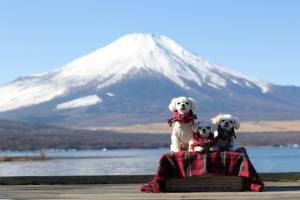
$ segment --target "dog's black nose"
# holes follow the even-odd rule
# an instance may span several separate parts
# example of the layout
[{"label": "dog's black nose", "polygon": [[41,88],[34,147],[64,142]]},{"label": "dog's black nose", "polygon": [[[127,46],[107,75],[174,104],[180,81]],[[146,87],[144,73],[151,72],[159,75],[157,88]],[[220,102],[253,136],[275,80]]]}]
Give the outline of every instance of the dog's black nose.
[{"label": "dog's black nose", "polygon": [[180,105],[183,107],[185,107],[185,104]]},{"label": "dog's black nose", "polygon": [[225,125],[229,125],[229,122],[225,122]]}]

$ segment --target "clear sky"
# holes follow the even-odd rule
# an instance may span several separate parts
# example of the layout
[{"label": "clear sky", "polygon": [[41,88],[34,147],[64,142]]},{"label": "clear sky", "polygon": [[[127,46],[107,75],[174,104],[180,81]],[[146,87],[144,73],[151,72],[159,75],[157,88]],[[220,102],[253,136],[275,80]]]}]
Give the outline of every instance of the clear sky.
[{"label": "clear sky", "polygon": [[110,43],[123,35],[136,32],[141,33],[152,33],[165,35],[178,42],[184,47],[197,53],[201,56],[228,67],[269,82],[284,85],[295,85],[300,86],[300,1],[295,0],[176,0],[52,0],[0,0],[0,84],[5,84],[22,75],[41,73],[60,67],[76,58],[93,51]]}]

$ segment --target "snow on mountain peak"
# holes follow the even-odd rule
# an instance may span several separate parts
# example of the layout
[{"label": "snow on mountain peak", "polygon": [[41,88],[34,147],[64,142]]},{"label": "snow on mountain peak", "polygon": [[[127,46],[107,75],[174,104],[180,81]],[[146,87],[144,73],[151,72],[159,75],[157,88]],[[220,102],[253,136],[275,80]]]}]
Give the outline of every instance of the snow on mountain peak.
[{"label": "snow on mountain peak", "polygon": [[114,42],[87,55],[75,60],[61,68],[48,73],[36,76],[29,76],[23,77],[7,85],[0,87],[0,112],[49,101],[59,96],[66,95],[71,92],[76,88],[96,83],[98,90],[118,82],[124,79],[130,74],[140,72],[146,73],[149,72],[149,75],[159,74],[165,77],[181,87],[186,89],[190,89],[187,80],[194,83],[200,87],[206,85],[219,89],[226,87],[230,83],[251,87],[255,86],[261,89],[262,92],[268,92],[269,86],[267,83],[250,78],[228,69],[202,58],[196,54],[183,48],[177,43],[165,36],[160,35],[135,33],[133,34],[125,35]]},{"label": "snow on mountain peak", "polygon": [[143,34],[135,33],[133,34],[125,35],[114,42],[92,53],[73,61],[61,69],[57,75],[57,79],[69,80],[74,83],[74,80],[77,80],[77,85],[82,85],[95,80],[99,81],[98,89],[102,88],[115,83],[119,81],[128,74],[133,72],[137,72],[143,68],[143,71],[156,72],[163,75],[183,88],[188,89],[185,80],[187,79],[195,83],[199,86],[206,84],[216,88],[220,88],[225,87],[228,81],[243,79],[250,81],[262,89],[262,91],[267,91],[267,84],[239,74],[220,66],[200,57],[194,53],[183,48],[177,43],[165,36],[150,34]]}]

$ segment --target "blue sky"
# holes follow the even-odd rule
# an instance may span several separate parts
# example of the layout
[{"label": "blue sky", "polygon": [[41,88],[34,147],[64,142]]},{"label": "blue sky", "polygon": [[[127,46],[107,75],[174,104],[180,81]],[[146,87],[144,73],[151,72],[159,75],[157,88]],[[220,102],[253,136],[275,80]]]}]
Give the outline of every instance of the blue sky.
[{"label": "blue sky", "polygon": [[282,0],[188,0],[102,0],[1,0],[0,7],[0,84],[5,84],[22,75],[41,73],[60,67],[76,58],[93,51],[115,40],[123,35],[136,32],[143,33],[152,33],[165,35],[178,42],[184,47],[193,51],[215,62],[266,81],[283,85],[295,85],[300,86],[300,1]]}]

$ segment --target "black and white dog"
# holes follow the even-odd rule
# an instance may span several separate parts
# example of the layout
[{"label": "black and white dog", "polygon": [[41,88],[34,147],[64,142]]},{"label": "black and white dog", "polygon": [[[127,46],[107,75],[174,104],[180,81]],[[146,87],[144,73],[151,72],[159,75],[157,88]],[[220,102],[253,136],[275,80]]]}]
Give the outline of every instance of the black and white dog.
[{"label": "black and white dog", "polygon": [[212,120],[216,125],[218,127],[216,133],[215,131],[216,145],[215,150],[220,151],[227,151],[234,150],[234,139],[236,139],[235,129],[236,131],[240,126],[240,122],[238,118],[233,116],[230,114],[220,114],[213,118]]}]

